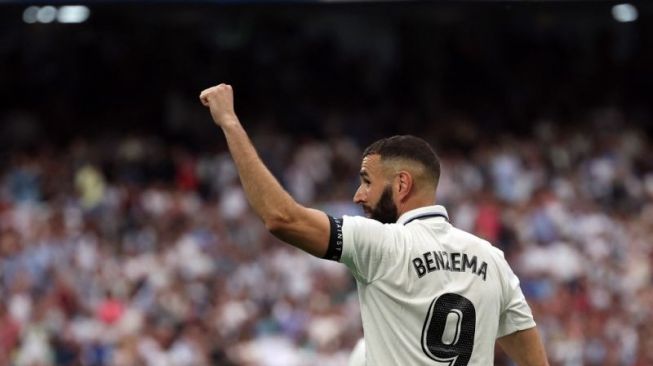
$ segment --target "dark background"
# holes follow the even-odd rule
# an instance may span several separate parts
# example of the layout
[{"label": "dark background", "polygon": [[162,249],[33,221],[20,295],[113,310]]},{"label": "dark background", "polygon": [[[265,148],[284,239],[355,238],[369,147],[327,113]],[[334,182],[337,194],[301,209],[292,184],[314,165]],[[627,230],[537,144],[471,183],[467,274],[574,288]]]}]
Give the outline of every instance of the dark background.
[{"label": "dark background", "polygon": [[[390,132],[419,130],[424,121],[444,122],[451,114],[468,115],[490,132],[505,128],[527,132],[529,122],[543,116],[564,123],[581,123],[576,111],[593,106],[611,104],[626,108],[632,120],[650,130],[650,105],[647,91],[653,86],[652,7],[648,2],[637,3],[640,19],[631,23],[618,23],[611,17],[612,2],[417,2],[333,4],[301,3],[155,3],[102,2],[90,5],[91,18],[84,24],[24,24],[21,19],[24,6],[4,5],[0,14],[0,118],[7,129],[16,113],[32,119],[47,142],[62,143],[77,135],[95,136],[128,130],[148,130],[175,139],[209,142],[204,138],[211,127],[200,115],[195,98],[203,88],[224,81],[235,86],[239,112],[246,123],[257,124],[265,115],[275,118],[280,127],[293,133],[323,134],[325,114],[315,111],[333,105],[345,114],[356,111],[366,114],[366,121],[347,125],[361,140],[376,137],[370,127],[382,125]],[[396,122],[408,110],[416,120],[398,127]],[[4,130],[2,146],[21,144]]]}]

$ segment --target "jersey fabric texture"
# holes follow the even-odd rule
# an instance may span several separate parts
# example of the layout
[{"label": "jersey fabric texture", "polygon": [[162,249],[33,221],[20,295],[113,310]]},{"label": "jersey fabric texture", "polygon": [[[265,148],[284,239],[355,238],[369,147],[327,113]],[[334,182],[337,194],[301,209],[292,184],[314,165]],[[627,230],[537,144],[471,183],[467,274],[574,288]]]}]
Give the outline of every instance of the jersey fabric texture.
[{"label": "jersey fabric texture", "polygon": [[360,338],[351,353],[347,366],[366,366],[365,357],[365,343],[363,338]]},{"label": "jersey fabric texture", "polygon": [[446,209],[441,206],[427,206],[404,213],[395,224],[383,224],[374,220],[356,216],[345,216],[338,220],[331,218],[331,234],[330,247],[325,258],[338,260],[350,269],[357,282],[366,349],[366,365],[493,365],[496,338],[536,326],[532,314],[519,286],[519,281],[504,258],[503,252],[484,240],[454,227],[449,223]]}]

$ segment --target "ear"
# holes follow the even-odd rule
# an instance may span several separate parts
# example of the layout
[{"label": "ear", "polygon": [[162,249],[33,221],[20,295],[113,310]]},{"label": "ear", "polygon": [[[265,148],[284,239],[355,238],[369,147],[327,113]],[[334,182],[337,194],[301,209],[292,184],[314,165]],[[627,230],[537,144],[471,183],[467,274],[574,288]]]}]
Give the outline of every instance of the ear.
[{"label": "ear", "polygon": [[395,181],[396,189],[396,195],[400,202],[404,202],[408,197],[413,187],[414,181],[412,175],[407,171],[401,170],[396,176],[396,183]]}]

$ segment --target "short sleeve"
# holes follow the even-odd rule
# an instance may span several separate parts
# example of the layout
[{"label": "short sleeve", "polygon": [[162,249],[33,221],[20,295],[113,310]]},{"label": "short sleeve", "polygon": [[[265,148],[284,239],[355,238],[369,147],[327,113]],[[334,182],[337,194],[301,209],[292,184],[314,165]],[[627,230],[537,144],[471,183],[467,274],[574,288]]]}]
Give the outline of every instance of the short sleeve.
[{"label": "short sleeve", "polygon": [[387,273],[399,263],[401,245],[398,224],[383,224],[375,220],[354,216],[343,216],[342,221],[342,253],[339,261],[346,265],[357,279],[364,283],[370,283]]},{"label": "short sleeve", "polygon": [[520,283],[518,278],[504,259],[505,269],[503,272],[505,275],[503,283],[504,301],[501,311],[500,320],[498,331],[497,338],[522,330],[530,329],[536,326],[531,310],[526,300],[520,287]]}]

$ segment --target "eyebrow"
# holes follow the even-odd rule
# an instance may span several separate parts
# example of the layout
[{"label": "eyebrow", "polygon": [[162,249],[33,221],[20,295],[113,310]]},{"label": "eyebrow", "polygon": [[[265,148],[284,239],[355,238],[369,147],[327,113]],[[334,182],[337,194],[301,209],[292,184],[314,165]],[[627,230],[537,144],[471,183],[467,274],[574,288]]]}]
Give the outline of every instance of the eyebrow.
[{"label": "eyebrow", "polygon": [[362,178],[369,178],[369,175],[367,171],[365,170],[361,170],[359,173],[359,174],[361,177]]}]

